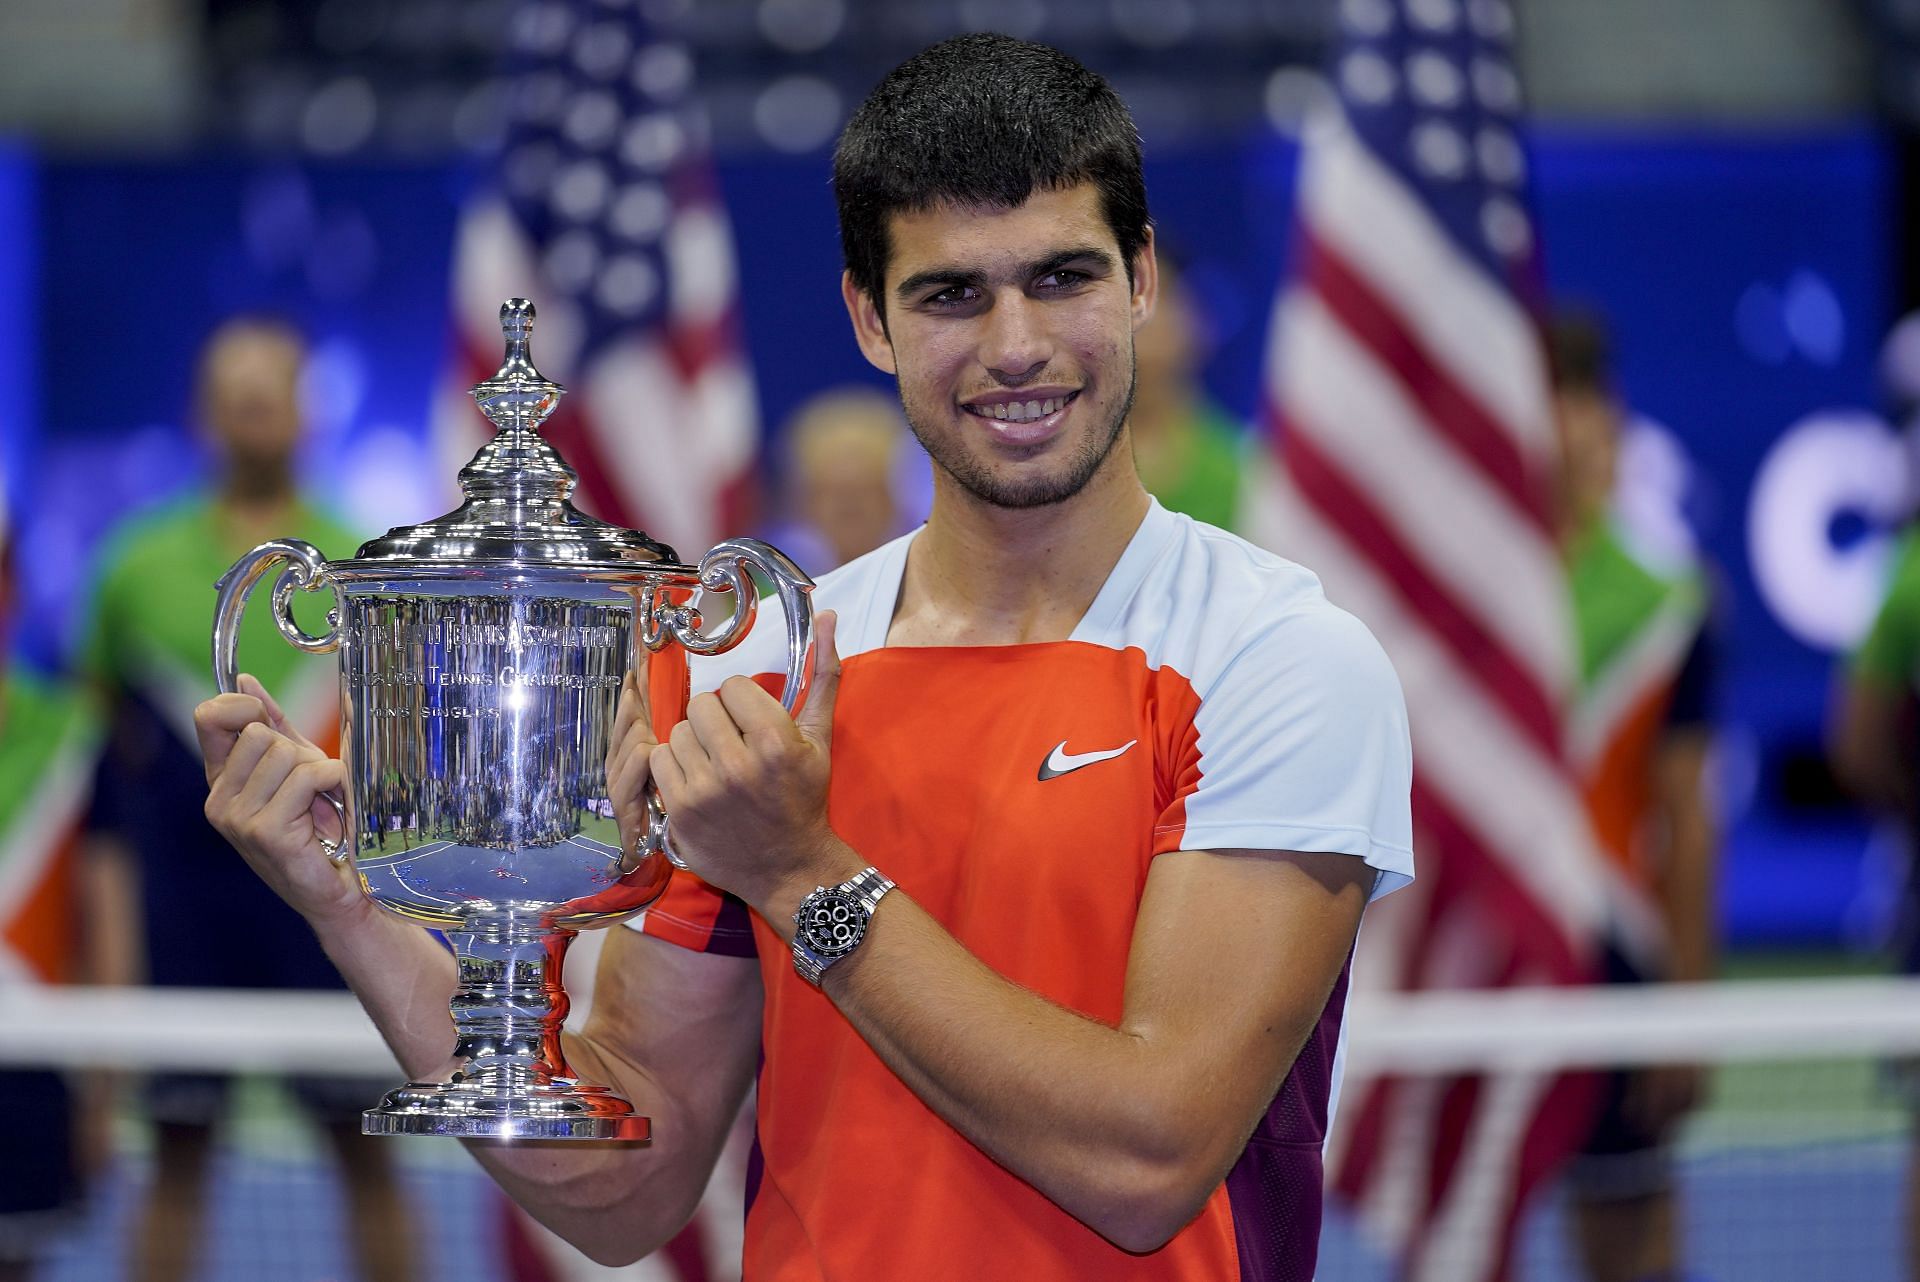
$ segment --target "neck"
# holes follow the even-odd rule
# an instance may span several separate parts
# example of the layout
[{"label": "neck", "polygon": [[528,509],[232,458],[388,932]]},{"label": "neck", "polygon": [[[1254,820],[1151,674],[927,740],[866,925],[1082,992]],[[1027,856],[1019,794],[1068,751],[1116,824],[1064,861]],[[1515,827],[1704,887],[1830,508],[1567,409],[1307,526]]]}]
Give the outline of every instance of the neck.
[{"label": "neck", "polygon": [[261,472],[242,473],[230,472],[224,480],[218,495],[217,506],[224,520],[244,538],[251,539],[270,526],[278,532],[296,498],[289,474],[281,473],[271,475]]},{"label": "neck", "polygon": [[1092,602],[1149,510],[1150,500],[1134,468],[1124,435],[1090,483],[1071,499],[1044,507],[1012,510],[991,506],[962,491],[947,475],[937,473],[934,502],[926,527],[912,544],[888,642],[897,645],[1003,645],[1066,639]]},{"label": "neck", "polygon": [[1194,417],[1200,400],[1197,386],[1181,379],[1157,380],[1150,385],[1145,379],[1138,381],[1129,419],[1130,430],[1137,447],[1143,437],[1160,438],[1185,425]]}]

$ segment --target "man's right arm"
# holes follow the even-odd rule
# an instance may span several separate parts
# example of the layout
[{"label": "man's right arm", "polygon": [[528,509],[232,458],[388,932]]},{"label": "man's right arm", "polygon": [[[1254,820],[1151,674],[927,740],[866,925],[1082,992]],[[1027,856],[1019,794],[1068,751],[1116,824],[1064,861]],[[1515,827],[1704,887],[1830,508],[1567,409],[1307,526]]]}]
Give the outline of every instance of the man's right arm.
[{"label": "man's right arm", "polygon": [[[595,1260],[613,1264],[638,1258],[669,1238],[692,1215],[752,1077],[757,1057],[761,992],[757,964],[750,959],[708,956],[617,928],[604,949],[593,1009],[580,1038],[568,1037],[565,1051],[576,1073],[615,1088],[654,1122],[651,1144],[472,1144],[477,1159],[528,1211]],[[210,785],[206,814],[268,885],[306,919],[411,1078],[434,1081],[450,1071],[454,1034],[448,1007],[457,982],[454,961],[427,931],[368,900],[351,870],[331,863],[318,841],[335,823],[320,794],[344,784],[344,767],[298,736],[263,689],[247,676],[243,694],[221,695],[199,706],[196,723]]]}]

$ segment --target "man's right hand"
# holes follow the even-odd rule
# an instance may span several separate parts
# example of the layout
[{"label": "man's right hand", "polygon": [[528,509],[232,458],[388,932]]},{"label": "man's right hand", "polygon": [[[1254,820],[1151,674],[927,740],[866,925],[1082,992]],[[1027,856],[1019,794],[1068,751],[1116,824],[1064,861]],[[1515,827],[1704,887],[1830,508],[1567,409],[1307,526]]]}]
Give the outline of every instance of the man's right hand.
[{"label": "man's right hand", "polygon": [[346,838],[322,794],[345,786],[345,765],[322,752],[293,728],[265,688],[253,676],[242,674],[239,693],[220,694],[196,707],[195,722],[210,789],[205,815],[275,893],[316,926],[365,911],[369,904],[352,869],[331,862],[320,841]]},{"label": "man's right hand", "polygon": [[612,801],[623,851],[631,856],[647,830],[645,791],[651,776],[650,755],[657,742],[653,730],[646,674],[630,668],[624,677],[609,738],[609,752],[605,770],[609,797]]}]

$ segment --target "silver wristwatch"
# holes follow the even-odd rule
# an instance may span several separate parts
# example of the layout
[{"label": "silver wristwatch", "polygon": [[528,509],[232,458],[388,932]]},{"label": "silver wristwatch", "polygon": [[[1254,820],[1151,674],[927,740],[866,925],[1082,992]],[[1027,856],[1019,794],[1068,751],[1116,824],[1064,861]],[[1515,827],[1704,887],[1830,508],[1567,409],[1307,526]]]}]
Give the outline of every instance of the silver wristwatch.
[{"label": "silver wristwatch", "polygon": [[797,928],[792,943],[793,964],[801,977],[817,988],[826,969],[853,951],[864,938],[871,916],[880,900],[895,884],[871,866],[845,882],[833,887],[817,887],[804,897],[792,920]]}]

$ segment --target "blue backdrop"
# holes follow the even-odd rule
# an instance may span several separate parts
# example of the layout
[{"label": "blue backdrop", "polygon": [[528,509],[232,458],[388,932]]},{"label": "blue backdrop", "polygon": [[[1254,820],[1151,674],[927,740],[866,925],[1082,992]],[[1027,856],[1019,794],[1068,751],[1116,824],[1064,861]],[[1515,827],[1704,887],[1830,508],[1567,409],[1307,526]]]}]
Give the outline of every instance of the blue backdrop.
[{"label": "blue backdrop", "polygon": [[[1871,933],[1885,877],[1868,859],[1865,825],[1831,798],[1795,785],[1815,759],[1832,658],[1787,629],[1755,586],[1747,503],[1764,454],[1799,419],[1837,406],[1876,411],[1875,356],[1893,311],[1890,151],[1867,129],[1800,134],[1544,133],[1532,149],[1542,235],[1553,292],[1598,306],[1616,324],[1622,386],[1635,407],[1668,428],[1696,465],[1683,510],[1722,578],[1726,661],[1721,693],[1723,803],[1731,822],[1725,905],[1735,941],[1831,943]],[[285,312],[316,338],[315,482],[369,528],[433,514],[418,444],[447,347],[448,258],[456,211],[474,175],[445,167],[293,164],[223,156],[162,163],[42,162],[0,149],[0,290],[28,305],[0,307],[0,358],[10,372],[0,453],[21,518],[29,595],[24,642],[44,658],[58,654],[99,532],[131,507],[191,481],[201,464],[186,429],[193,352],[208,327],[239,308]],[[734,159],[720,171],[737,232],[747,332],[769,435],[804,397],[835,382],[877,379],[852,346],[839,303],[837,242],[824,157]],[[1294,154],[1289,142],[1265,133],[1153,160],[1148,183],[1163,236],[1182,251],[1217,332],[1207,380],[1224,405],[1250,418],[1257,402],[1268,309],[1285,264]],[[1835,509],[1831,538],[1859,538],[1867,527]]]}]

